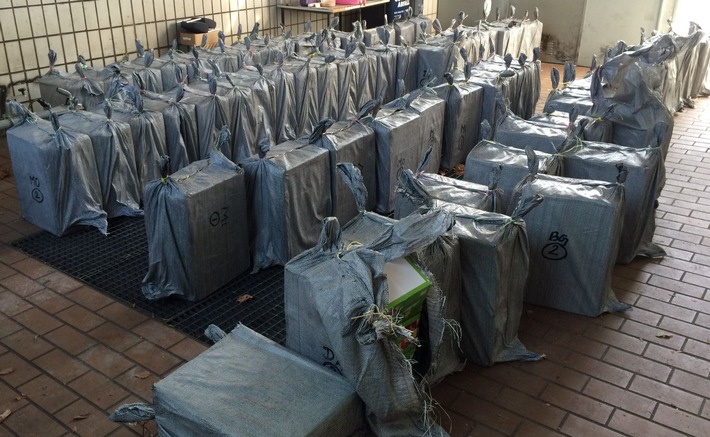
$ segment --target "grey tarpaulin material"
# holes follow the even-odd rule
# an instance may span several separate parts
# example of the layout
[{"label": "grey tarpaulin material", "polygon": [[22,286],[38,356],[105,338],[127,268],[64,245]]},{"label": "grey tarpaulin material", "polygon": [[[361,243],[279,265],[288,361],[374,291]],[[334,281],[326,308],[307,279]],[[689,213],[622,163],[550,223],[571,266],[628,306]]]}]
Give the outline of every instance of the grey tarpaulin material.
[{"label": "grey tarpaulin material", "polygon": [[[360,170],[365,188],[368,193],[376,193],[376,156],[375,135],[372,129],[359,120],[367,115],[363,113],[357,120],[336,122],[331,125],[332,120],[316,127],[309,143],[329,151],[330,162],[332,210],[330,215],[336,217],[340,222],[346,223],[358,214],[359,209],[354,199],[350,188],[337,173],[337,164],[341,162],[350,162]],[[368,201],[364,203],[364,209],[371,210],[374,206],[374,196]]]},{"label": "grey tarpaulin material", "polygon": [[[169,49],[168,53],[157,60],[160,63],[156,66],[161,70],[161,78],[164,91],[168,91],[172,90],[177,86],[181,79],[187,78],[187,68],[185,64],[179,61],[179,59],[176,55],[176,48],[174,47]],[[174,43],[176,45],[175,40]]]},{"label": "grey tarpaulin material", "polygon": [[[284,56],[280,52],[277,56],[277,63],[270,73],[268,79],[274,84],[273,105],[274,112],[275,142],[280,143],[290,140],[294,140],[299,136],[298,127],[298,113],[300,109],[297,105],[295,80],[294,73],[284,68]],[[242,159],[241,155],[238,159]]]},{"label": "grey tarpaulin material", "polygon": [[441,166],[446,169],[451,169],[456,165],[464,162],[468,154],[478,140],[482,106],[483,90],[480,86],[474,84],[466,78],[462,81],[455,81],[452,75],[447,72],[446,77],[447,82],[434,88],[438,96],[446,102],[445,123],[442,150]]},{"label": "grey tarpaulin material", "polygon": [[390,32],[387,28],[377,27],[382,45],[377,46],[367,49],[376,55],[378,61],[377,68],[377,75],[374,82],[375,90],[375,94],[373,97],[382,99],[383,103],[388,103],[392,101],[396,98],[397,77],[397,52],[396,47],[390,45]]},{"label": "grey tarpaulin material", "polygon": [[147,50],[142,59],[143,62],[139,65],[134,65],[134,69],[132,73],[134,76],[134,83],[137,75],[144,85],[143,89],[149,91],[158,93],[163,92],[162,75],[161,69],[151,68],[154,60],[154,55],[152,50]]},{"label": "grey tarpaulin material", "polygon": [[553,88],[548,96],[544,106],[543,112],[548,113],[558,111],[570,113],[575,106],[578,111],[581,115],[587,115],[592,113],[593,107],[593,103],[592,98],[588,89],[573,88],[568,86],[560,89]]},{"label": "grey tarpaulin material", "polygon": [[67,97],[58,92],[59,88],[67,89],[70,78],[68,74],[60,71],[55,68],[55,65],[57,61],[57,52],[51,48],[48,54],[49,62],[49,71],[43,76],[38,79],[41,98],[52,106],[60,106],[65,105],[67,101]]},{"label": "grey tarpaulin material", "polygon": [[357,108],[363,107],[369,100],[380,98],[377,94],[377,83],[376,85],[378,66],[378,57],[371,51],[367,50],[359,43],[355,52],[351,55],[357,59],[359,68],[358,71],[358,89],[359,99],[357,102]]},{"label": "grey tarpaulin material", "polygon": [[529,254],[526,227],[522,217],[542,202],[542,197],[536,196],[521,203],[511,217],[437,200],[433,202],[435,206],[455,215],[454,234],[459,238],[461,255],[462,296],[461,309],[462,347],[466,358],[479,365],[488,366],[501,362],[520,360],[525,361],[537,361],[545,356],[527,350],[518,338],[518,331],[523,308],[523,298],[529,267]]},{"label": "grey tarpaulin material", "polygon": [[142,97],[137,89],[132,86],[128,86],[123,89],[130,101],[128,102],[111,103],[107,101],[104,105],[113,105],[113,118],[119,121],[127,122],[131,126],[131,130],[138,177],[141,188],[151,181],[161,177],[160,162],[160,157],[167,154],[165,127],[162,114],[154,111],[144,110]]},{"label": "grey tarpaulin material", "polygon": [[341,91],[338,80],[338,68],[334,62],[335,58],[331,54],[324,57],[314,57],[311,62],[312,66],[316,68],[317,75],[318,87],[316,92],[318,100],[318,121],[327,118],[338,119],[339,100]]},{"label": "grey tarpaulin material", "polygon": [[257,123],[255,130],[256,136],[256,144],[249,145],[253,154],[257,154],[259,150],[258,144],[267,143],[274,144],[276,140],[276,130],[278,127],[274,125],[275,103],[275,84],[264,75],[264,69],[258,64],[254,67],[250,67],[242,69],[237,74],[232,76],[236,85],[251,88],[253,102],[250,109]]},{"label": "grey tarpaulin material", "polygon": [[253,272],[276,265],[284,265],[293,257],[314,246],[318,240],[322,220],[330,215],[332,209],[330,173],[330,160],[328,151],[300,141],[290,141],[271,148],[266,144],[262,144],[260,154],[241,162],[245,170],[251,243],[252,268]]},{"label": "grey tarpaulin material", "polygon": [[[179,157],[182,156],[182,151],[178,154],[176,163],[172,163],[173,158],[171,155],[171,166],[177,169],[181,168],[190,163],[199,160],[199,140],[196,108],[194,104],[186,103],[183,99],[185,95],[183,84],[180,84],[175,88],[173,97],[167,95],[144,92],[144,96],[148,99],[165,101],[168,106],[164,108],[162,112],[167,117],[176,118],[180,121],[177,131],[180,135],[183,141],[186,155],[186,162],[181,165]],[[172,133],[166,132],[169,137]]]},{"label": "grey tarpaulin material", "polygon": [[[448,233],[437,238],[433,243],[418,251],[412,258],[420,267],[428,272],[435,285],[427,293],[425,317],[420,328],[424,348],[419,348],[414,357],[417,362],[415,369],[433,386],[450,373],[460,370],[463,365],[463,356],[459,344],[458,324],[461,295],[461,286],[459,262],[460,255],[458,241],[455,235]],[[367,192],[363,184],[359,169],[350,163],[338,164],[338,170],[346,183],[352,190],[360,211],[359,215],[346,224],[342,229],[342,240],[345,247],[366,246],[386,232],[396,221],[390,218],[366,211],[361,207],[367,202]]]},{"label": "grey tarpaulin material", "polygon": [[412,46],[406,45],[408,46],[399,46],[396,48],[397,56],[397,65],[396,69],[397,75],[397,82],[398,84],[402,83],[404,85],[402,90],[397,90],[403,95],[415,90],[421,87],[419,83],[418,58],[417,48]]},{"label": "grey tarpaulin material", "polygon": [[109,218],[121,216],[139,216],[143,214],[140,205],[142,194],[142,189],[139,185],[135,164],[134,149],[132,142],[130,125],[112,120],[110,110],[106,117],[89,112],[80,112],[72,111],[59,117],[59,121],[63,128],[76,131],[88,135],[92,141],[101,190],[103,207]]},{"label": "grey tarpaulin material", "polygon": [[[564,153],[564,176],[579,179],[587,179],[614,182],[618,171],[616,167],[620,162],[630,170],[624,183],[625,191],[625,201],[623,225],[617,259],[617,263],[628,264],[637,256],[661,257],[665,254],[664,250],[652,241],[655,229],[655,215],[654,204],[663,184],[665,170],[661,151],[659,145],[642,149],[631,148],[605,143],[582,142]],[[659,126],[658,135],[660,141],[666,131]]]},{"label": "grey tarpaulin material", "polygon": [[338,101],[338,120],[347,120],[351,119],[356,115],[358,107],[357,104],[360,98],[358,93],[360,68],[359,63],[352,53],[356,49],[355,45],[350,45],[343,50],[339,49],[330,49],[329,54],[337,57],[333,62],[336,66],[338,73],[338,86],[339,90]]},{"label": "grey tarpaulin material", "polygon": [[703,95],[703,89],[710,65],[710,42],[708,39],[708,33],[702,32],[703,36],[698,45],[698,58],[697,67],[693,79],[691,87],[691,97],[694,98]]},{"label": "grey tarpaulin material", "polygon": [[440,83],[444,83],[444,74],[452,69],[456,58],[456,52],[458,49],[451,37],[439,35],[427,38],[425,43],[420,42],[416,45],[418,57],[418,78],[420,86],[429,73]]},{"label": "grey tarpaulin material", "polygon": [[[514,192],[516,185],[526,178],[529,174],[528,157],[524,150],[485,140],[476,145],[468,155],[465,166],[464,180],[480,184],[487,184],[490,179],[491,171],[502,166],[498,186],[502,193],[502,212],[507,213],[511,212],[515,206],[514,201]],[[539,161],[538,172],[554,175],[562,175],[563,160],[561,156],[548,154],[541,152],[535,152]]]},{"label": "grey tarpaulin material", "polygon": [[[376,134],[377,158],[377,181],[376,212],[389,213],[394,209],[394,191],[396,187],[398,174],[405,168],[414,169],[430,147],[435,148],[429,163],[423,170],[433,173],[437,172],[440,160],[440,148],[443,131],[443,123],[445,108],[445,103],[436,96],[423,97],[422,91],[416,91],[382,107],[370,124]],[[422,99],[417,105],[421,113],[414,109],[414,101]]]},{"label": "grey tarpaulin material", "polygon": [[[204,91],[194,87],[194,83],[185,88],[186,96],[182,99],[186,103],[194,105],[196,110],[199,145],[198,159],[203,159],[207,158],[220,130],[223,126],[231,127],[231,105],[232,103],[228,97],[218,94],[217,87],[217,80],[212,76],[207,83],[209,91]],[[231,158],[232,154],[232,150],[224,150],[230,146],[222,144],[224,154]],[[226,93],[228,89],[224,88],[222,93]]]},{"label": "grey tarpaulin material", "polygon": [[[353,435],[365,426],[362,403],[346,379],[296,354],[242,325],[238,325],[231,333],[197,357],[154,385],[153,396],[159,435],[167,437],[192,436],[231,436],[256,437],[267,436],[280,437],[303,436],[324,437]],[[278,411],[278,421],[273,415]]]},{"label": "grey tarpaulin material", "polygon": [[[543,125],[519,118],[509,110],[507,110],[500,96],[496,103],[496,124],[494,136],[494,140],[499,143],[518,148],[523,149],[528,146],[532,147],[534,150],[552,154],[558,153],[568,137],[570,125],[561,128],[557,127]],[[574,119],[569,121],[573,123]]]},{"label": "grey tarpaulin material", "polygon": [[617,103],[610,118],[614,124],[613,143],[629,147],[644,148],[654,142],[654,127],[656,123],[663,122],[669,127],[665,136],[661,147],[665,157],[670,144],[673,122],[673,116],[660,99],[657,93],[648,88],[644,81],[644,71],[639,63],[633,62],[633,58],[627,54],[623,54],[609,60],[594,72],[597,77],[591,92],[594,103],[593,113],[601,113],[612,104]]},{"label": "grey tarpaulin material", "polygon": [[394,219],[371,212],[366,209],[366,205],[371,201],[367,200],[371,197],[372,192],[366,189],[361,172],[358,167],[350,163],[339,163],[337,166],[340,175],[353,194],[354,199],[358,209],[359,214],[348,222],[342,229],[342,238],[345,245],[353,244],[362,245],[367,245],[373,241],[395,223]]},{"label": "grey tarpaulin material", "polygon": [[144,197],[145,221],[148,240],[149,256],[148,271],[142,283],[142,293],[151,300],[172,296],[195,302],[206,297],[248,269],[250,264],[249,259],[245,185],[243,170],[230,161],[215,147],[210,153],[209,159],[195,162],[172,174],[153,181],[146,186]]},{"label": "grey tarpaulin material", "polygon": [[393,22],[393,26],[395,34],[395,44],[399,46],[407,45],[411,45],[415,44],[418,32],[416,23],[408,18],[404,20],[396,20]]},{"label": "grey tarpaulin material", "polygon": [[176,171],[188,165],[189,163],[186,144],[181,131],[183,125],[180,112],[175,109],[175,100],[172,99],[168,100],[164,96],[146,91],[142,92],[144,98],[143,103],[146,109],[162,114],[164,123],[166,136],[165,140],[166,144],[167,154],[170,158],[171,166],[171,171]]},{"label": "grey tarpaulin material", "polygon": [[116,422],[125,422],[132,423],[143,421],[151,420],[155,419],[155,409],[153,405],[142,403],[132,403],[128,404],[124,404],[118,407],[108,418],[110,420]]},{"label": "grey tarpaulin material", "polygon": [[429,209],[433,208],[433,200],[437,200],[491,212],[500,210],[501,194],[496,188],[499,171],[496,176],[492,176],[491,186],[482,185],[476,183],[458,180],[436,174],[424,173],[414,174],[410,169],[406,169],[400,173],[396,194],[394,218],[400,219],[418,211],[422,207]]},{"label": "grey tarpaulin material", "polygon": [[[610,107],[605,114],[599,117],[592,117],[584,115],[577,116],[576,120],[580,123],[583,119],[587,121],[582,132],[582,139],[586,141],[610,143],[613,138],[613,124],[608,118],[613,112],[614,107]],[[569,113],[558,111],[554,111],[550,113],[541,113],[532,117],[527,121],[542,126],[546,126],[566,129],[570,127]]]},{"label": "grey tarpaulin material", "polygon": [[63,236],[73,225],[83,225],[96,227],[103,234],[107,234],[107,224],[106,213],[102,208],[102,199],[100,185],[95,182],[99,179],[94,152],[90,138],[83,134],[69,132],[60,127],[56,116],[52,114],[52,123],[39,119],[15,101],[8,101],[8,111],[14,117],[14,126],[7,131],[7,140],[22,216],[29,222],[57,236]]},{"label": "grey tarpaulin material", "polygon": [[531,173],[516,189],[516,199],[542,195],[546,201],[525,216],[530,252],[530,268],[525,295],[525,302],[582,315],[595,317],[605,312],[625,311],[629,306],[618,301],[611,286],[611,278],[619,246],[619,239],[623,221],[624,196],[623,173],[619,173],[619,183],[575,179]]},{"label": "grey tarpaulin material", "polygon": [[295,102],[297,122],[296,132],[298,136],[309,134],[315,125],[319,121],[318,94],[317,96],[318,85],[316,69],[312,66],[310,57],[304,59],[296,57],[298,55],[291,55],[289,61],[284,64],[284,70],[290,71],[294,76],[295,96],[296,102]]},{"label": "grey tarpaulin material", "polygon": [[263,99],[268,103],[272,94],[268,82],[255,93],[253,88],[256,83],[248,81],[237,75],[229,73],[218,79],[218,91],[231,105],[230,131],[234,132],[231,139],[230,152],[230,159],[236,162],[254,155],[257,151],[260,143],[272,144],[274,136],[272,129],[271,118],[265,116],[266,109],[257,102]]},{"label": "grey tarpaulin material", "polygon": [[86,71],[78,62],[75,66],[76,74],[71,76],[69,81],[66,85],[67,88],[78,101],[85,109],[90,110],[103,102],[104,98],[104,94],[102,84],[94,80],[86,75]]},{"label": "grey tarpaulin material", "polygon": [[415,381],[410,364],[399,349],[400,338],[406,338],[412,334],[383,312],[388,303],[388,283],[383,269],[385,263],[409,255],[430,244],[447,231],[453,223],[451,216],[439,211],[420,216],[411,216],[396,223],[369,245],[348,250],[343,250],[339,223],[333,217],[325,221],[318,245],[289,262],[286,267],[284,279],[287,345],[290,349],[340,373],[349,380],[366,406],[368,421],[375,435],[443,435],[444,431],[432,423],[422,423],[422,416],[426,417],[426,408],[422,395],[422,387]]}]

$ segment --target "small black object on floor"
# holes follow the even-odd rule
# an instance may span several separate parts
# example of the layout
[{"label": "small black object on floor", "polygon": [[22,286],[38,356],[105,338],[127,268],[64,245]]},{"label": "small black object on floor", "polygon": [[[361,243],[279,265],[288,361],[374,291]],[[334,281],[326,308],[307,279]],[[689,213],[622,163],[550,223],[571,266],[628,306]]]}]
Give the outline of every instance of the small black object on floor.
[{"label": "small black object on floor", "polygon": [[167,298],[156,301],[148,301],[141,292],[141,283],[148,270],[148,248],[145,227],[143,218],[117,218],[109,221],[108,236],[104,236],[95,228],[83,227],[71,234],[59,238],[47,232],[42,232],[14,241],[12,245],[33,257],[131,306],[136,308],[201,341],[208,340],[202,335],[205,329],[211,322],[228,332],[240,322],[263,335],[281,344],[285,337],[285,324],[283,290],[283,267],[274,267],[255,274],[244,273],[205,299],[199,302],[189,302],[175,298]]}]

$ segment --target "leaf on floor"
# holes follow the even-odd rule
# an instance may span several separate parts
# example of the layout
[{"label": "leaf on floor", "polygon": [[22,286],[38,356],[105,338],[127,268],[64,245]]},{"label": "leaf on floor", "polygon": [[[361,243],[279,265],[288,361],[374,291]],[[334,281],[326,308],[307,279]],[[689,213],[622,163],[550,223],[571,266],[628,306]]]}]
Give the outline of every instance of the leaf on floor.
[{"label": "leaf on floor", "polygon": [[135,375],[133,375],[137,378],[141,379],[145,379],[149,377],[150,376],[150,372],[149,371],[145,371],[143,372],[138,373]]},{"label": "leaf on floor", "polygon": [[238,296],[236,300],[237,303],[240,304],[247,302],[249,300],[253,299],[253,296],[249,294],[243,294],[239,296]]},{"label": "leaf on floor", "polygon": [[10,367],[2,369],[0,369],[0,376],[7,375],[13,372],[14,372],[14,368]]},{"label": "leaf on floor", "polygon": [[2,423],[6,418],[10,416],[12,410],[8,409],[1,414],[0,415],[0,423]]},{"label": "leaf on floor", "polygon": [[84,414],[80,414],[73,417],[74,422],[75,421],[78,421],[87,419],[90,415],[92,413],[86,413]]},{"label": "leaf on floor", "polygon": [[665,339],[669,339],[673,337],[673,335],[668,333],[662,332],[660,332],[655,335],[658,338]]}]

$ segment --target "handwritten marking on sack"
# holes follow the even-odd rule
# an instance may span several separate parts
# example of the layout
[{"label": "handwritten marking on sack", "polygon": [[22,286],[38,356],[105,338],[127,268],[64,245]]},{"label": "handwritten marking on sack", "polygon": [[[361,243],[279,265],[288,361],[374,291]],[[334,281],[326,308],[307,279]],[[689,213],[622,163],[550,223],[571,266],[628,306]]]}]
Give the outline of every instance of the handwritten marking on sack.
[{"label": "handwritten marking on sack", "polygon": [[229,209],[228,207],[224,207],[220,209],[222,210],[215,211],[211,213],[209,219],[210,225],[214,227],[221,226],[227,226],[229,217],[228,213]]},{"label": "handwritten marking on sack", "polygon": [[458,143],[458,149],[459,151],[463,150],[465,143],[466,125],[462,123],[460,131],[460,135]]},{"label": "handwritten marking on sack", "polygon": [[40,182],[38,178],[34,176],[30,176],[30,185],[33,187],[31,193],[32,198],[38,203],[42,203],[44,199],[43,193],[40,189]]},{"label": "handwritten marking on sack", "polygon": [[322,346],[324,350],[323,357],[325,360],[322,365],[339,374],[342,375],[342,369],[340,363],[336,360],[334,351],[326,346]]},{"label": "handwritten marking on sack", "polygon": [[561,260],[567,257],[567,251],[565,246],[568,242],[567,236],[556,231],[552,232],[549,238],[550,243],[544,246],[542,250],[542,256],[548,260],[557,261]]}]

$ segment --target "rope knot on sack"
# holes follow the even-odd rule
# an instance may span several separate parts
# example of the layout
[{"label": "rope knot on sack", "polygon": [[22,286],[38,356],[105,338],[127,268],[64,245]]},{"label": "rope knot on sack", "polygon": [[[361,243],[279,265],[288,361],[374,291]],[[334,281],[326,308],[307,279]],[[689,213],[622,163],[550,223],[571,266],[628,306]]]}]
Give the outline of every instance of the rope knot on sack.
[{"label": "rope knot on sack", "polygon": [[353,317],[353,320],[358,319],[365,319],[365,323],[371,326],[375,332],[377,341],[387,338],[397,338],[404,339],[416,345],[420,345],[418,339],[414,337],[413,332],[406,328],[400,325],[401,320],[401,316],[382,312],[377,305],[372,304],[369,310],[359,316]]}]

